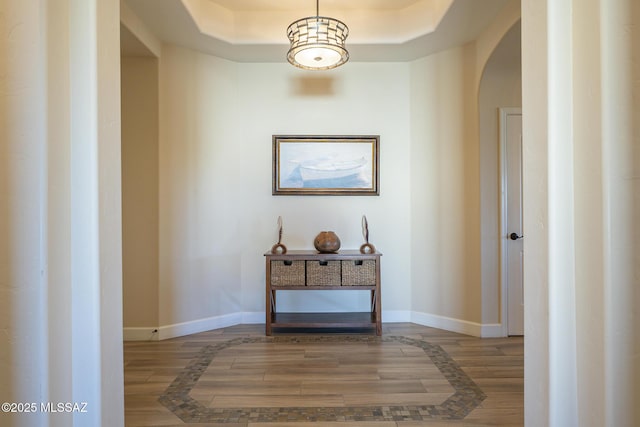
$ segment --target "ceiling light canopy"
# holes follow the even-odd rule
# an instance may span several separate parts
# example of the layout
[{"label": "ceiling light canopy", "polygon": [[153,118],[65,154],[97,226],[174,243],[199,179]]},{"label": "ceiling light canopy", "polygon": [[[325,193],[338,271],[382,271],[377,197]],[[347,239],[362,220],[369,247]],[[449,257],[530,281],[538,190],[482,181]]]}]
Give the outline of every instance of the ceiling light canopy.
[{"label": "ceiling light canopy", "polygon": [[311,70],[325,70],[335,68],[347,62],[349,58],[349,54],[345,47],[345,41],[349,32],[348,27],[342,22],[333,18],[319,16],[319,0],[316,0],[316,16],[303,18],[293,22],[287,29],[287,34],[291,44],[287,57],[288,61],[293,65],[300,68]]}]

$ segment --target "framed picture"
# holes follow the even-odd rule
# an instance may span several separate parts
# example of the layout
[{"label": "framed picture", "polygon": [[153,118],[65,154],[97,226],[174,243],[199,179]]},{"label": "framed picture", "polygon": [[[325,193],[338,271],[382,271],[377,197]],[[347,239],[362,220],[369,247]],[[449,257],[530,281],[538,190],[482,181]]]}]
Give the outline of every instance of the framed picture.
[{"label": "framed picture", "polygon": [[379,136],[305,136],[273,135],[273,195],[379,195]]}]

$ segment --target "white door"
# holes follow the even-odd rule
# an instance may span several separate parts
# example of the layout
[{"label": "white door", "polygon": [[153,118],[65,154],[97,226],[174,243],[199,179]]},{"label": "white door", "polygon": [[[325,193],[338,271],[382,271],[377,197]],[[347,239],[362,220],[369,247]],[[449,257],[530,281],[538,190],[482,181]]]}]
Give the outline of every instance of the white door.
[{"label": "white door", "polygon": [[502,198],[503,204],[502,215],[503,219],[501,240],[502,244],[503,282],[502,288],[505,295],[503,302],[507,304],[502,313],[506,315],[507,335],[524,335],[523,252],[522,209],[523,205],[522,192],[522,114],[520,109],[510,108],[500,109],[501,128],[502,168]]}]

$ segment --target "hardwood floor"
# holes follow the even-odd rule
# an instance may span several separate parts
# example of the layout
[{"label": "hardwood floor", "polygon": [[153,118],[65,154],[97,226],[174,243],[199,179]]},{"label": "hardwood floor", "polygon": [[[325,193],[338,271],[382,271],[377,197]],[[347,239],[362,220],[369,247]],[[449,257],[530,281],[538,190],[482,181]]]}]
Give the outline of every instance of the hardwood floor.
[{"label": "hardwood floor", "polygon": [[408,323],[383,323],[383,335],[306,332],[279,333],[272,337],[264,337],[264,325],[241,325],[164,341],[128,342],[124,343],[125,377],[125,418],[127,426],[324,427],[399,427],[436,426],[522,426],[524,417],[523,338],[480,339]]}]

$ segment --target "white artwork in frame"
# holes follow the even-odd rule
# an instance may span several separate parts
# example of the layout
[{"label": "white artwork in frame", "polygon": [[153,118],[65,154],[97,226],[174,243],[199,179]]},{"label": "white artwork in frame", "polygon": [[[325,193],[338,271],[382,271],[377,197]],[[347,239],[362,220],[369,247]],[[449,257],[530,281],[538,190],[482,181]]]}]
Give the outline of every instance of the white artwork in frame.
[{"label": "white artwork in frame", "polygon": [[273,195],[379,195],[379,136],[301,136],[273,135]]}]

